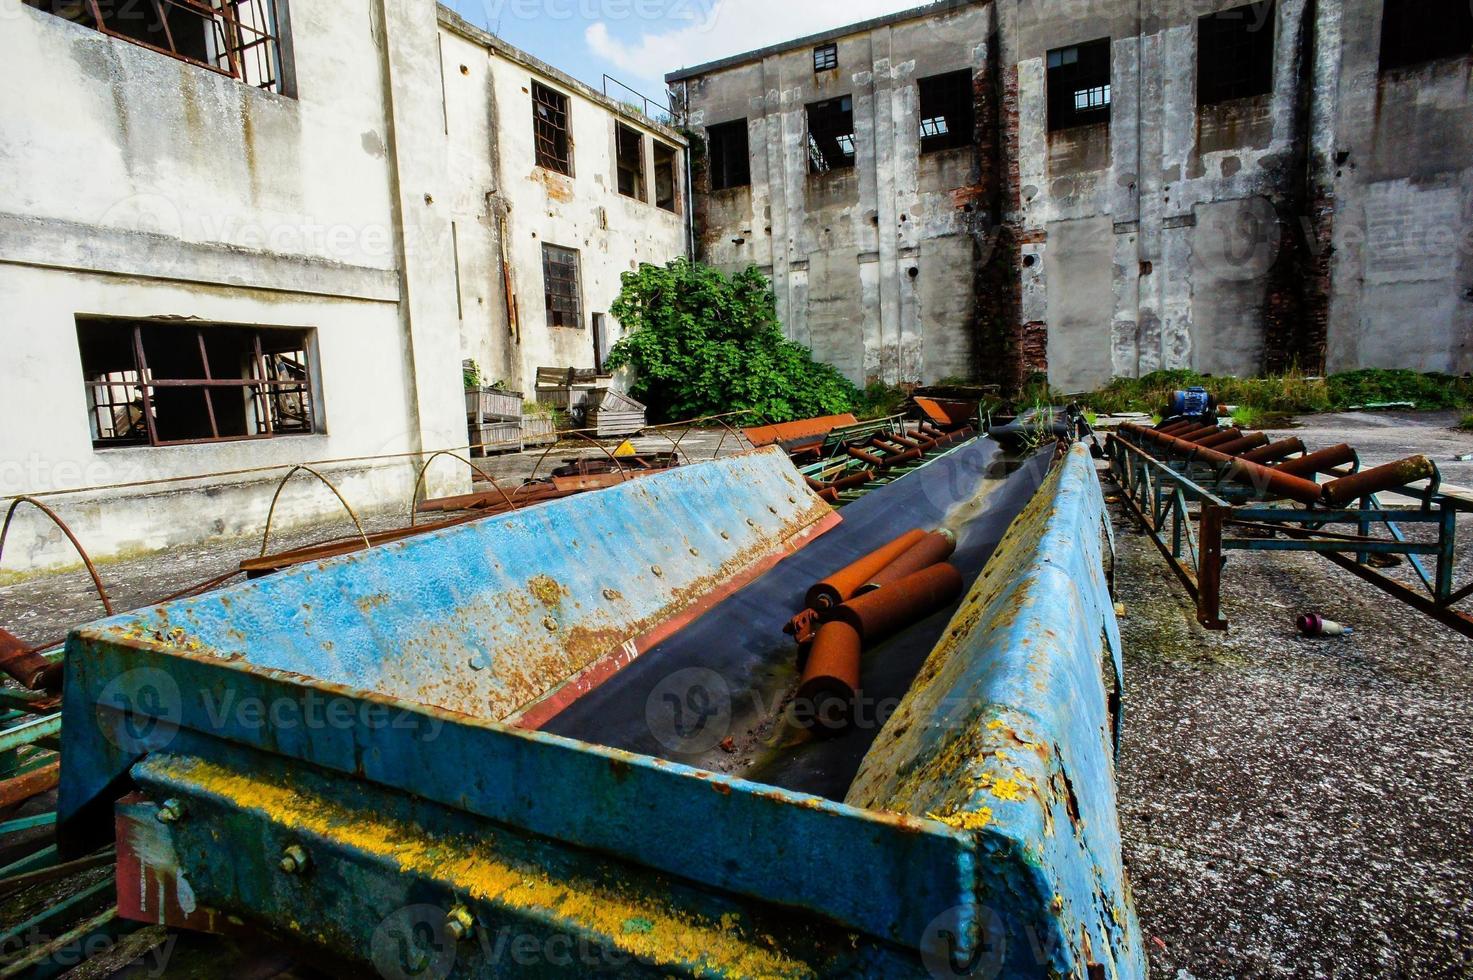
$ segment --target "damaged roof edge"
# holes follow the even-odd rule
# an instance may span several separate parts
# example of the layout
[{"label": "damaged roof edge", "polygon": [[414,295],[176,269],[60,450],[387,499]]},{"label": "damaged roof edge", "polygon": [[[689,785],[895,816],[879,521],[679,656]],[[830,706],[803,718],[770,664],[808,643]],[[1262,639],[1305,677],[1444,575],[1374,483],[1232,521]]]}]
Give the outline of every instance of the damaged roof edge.
[{"label": "damaged roof edge", "polygon": [[764,59],[777,54],[809,46],[814,46],[881,27],[992,2],[992,0],[934,0],[923,5],[864,21],[836,28],[688,68],[683,68],[665,75],[665,82],[670,83],[691,79],[713,72]]},{"label": "damaged roof edge", "polygon": [[634,123],[660,135],[683,148],[688,147],[688,140],[677,130],[640,113],[528,53],[510,44],[499,37],[472,24],[452,9],[442,4],[437,4],[437,17],[440,25],[468,40],[486,47],[494,54],[519,65]]}]

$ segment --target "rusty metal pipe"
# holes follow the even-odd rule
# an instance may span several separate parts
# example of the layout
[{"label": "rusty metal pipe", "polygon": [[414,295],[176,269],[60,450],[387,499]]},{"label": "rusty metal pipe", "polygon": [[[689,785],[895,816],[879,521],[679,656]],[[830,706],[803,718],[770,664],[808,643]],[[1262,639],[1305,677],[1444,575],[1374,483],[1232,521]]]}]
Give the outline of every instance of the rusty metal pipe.
[{"label": "rusty metal pipe", "polygon": [[1358,458],[1355,450],[1347,444],[1340,444],[1293,459],[1289,459],[1273,467],[1277,472],[1308,478],[1317,473],[1327,473],[1338,467],[1355,463]]},{"label": "rusty metal pipe", "polygon": [[1202,439],[1210,437],[1222,431],[1221,427],[1214,425],[1203,425],[1189,430],[1173,437],[1190,442],[1197,442]]},{"label": "rusty metal pipe", "polygon": [[1181,420],[1170,424],[1156,427],[1155,431],[1165,434],[1178,435],[1189,430],[1200,427],[1201,423],[1195,420]]},{"label": "rusty metal pipe", "polygon": [[909,449],[887,458],[885,461],[886,468],[900,465],[907,462],[920,460],[924,453],[919,449]]},{"label": "rusty metal pipe", "polygon": [[846,451],[849,456],[860,461],[873,468],[882,468],[884,465],[884,460],[880,457],[857,448],[853,447],[846,447]]},{"label": "rusty metal pipe", "polygon": [[1241,458],[1247,461],[1262,464],[1273,463],[1293,455],[1306,453],[1306,448],[1301,440],[1297,437],[1273,442],[1252,451],[1240,454]]},{"label": "rusty metal pipe", "polygon": [[1227,442],[1216,444],[1213,448],[1228,455],[1240,456],[1247,451],[1266,446],[1269,442],[1268,436],[1261,432],[1245,433],[1242,437]]},{"label": "rusty metal pipe", "polygon": [[1324,498],[1332,506],[1341,506],[1353,500],[1383,491],[1398,489],[1420,480],[1436,478],[1439,472],[1434,462],[1424,455],[1416,455],[1331,481],[1324,486]]},{"label": "rusty metal pipe", "polygon": [[922,569],[884,587],[852,598],[832,612],[831,619],[847,623],[856,629],[866,645],[874,644],[945,607],[960,595],[964,585],[961,575],[951,564],[941,563]]},{"label": "rusty metal pipe", "polygon": [[849,623],[832,621],[822,625],[813,641],[795,701],[795,717],[804,727],[826,734],[838,733],[849,727],[853,719],[855,695],[859,687],[861,654],[861,637]]},{"label": "rusty metal pipe", "polygon": [[1216,448],[1226,443],[1232,442],[1241,438],[1246,434],[1236,426],[1224,429],[1219,429],[1217,432],[1201,438],[1190,440],[1205,448]]},{"label": "rusty metal pipe", "polygon": [[944,528],[928,534],[919,542],[877,573],[856,591],[855,596],[863,595],[903,579],[915,573],[947,560],[955,552],[956,542],[955,532]]},{"label": "rusty metal pipe", "polygon": [[925,532],[920,529],[912,529],[813,585],[806,594],[805,604],[809,609],[822,610],[838,606],[882,569],[924,538]]},{"label": "rusty metal pipe", "polygon": [[1292,499],[1305,504],[1319,503],[1321,496],[1319,483],[1233,457],[1172,436],[1156,435],[1155,439],[1172,452],[1208,463],[1227,466],[1225,474],[1228,479],[1255,487],[1261,492],[1271,492],[1274,496]]},{"label": "rusty metal pipe", "polygon": [[833,487],[827,487],[817,492],[817,496],[828,504],[838,504],[840,500],[839,491]]},{"label": "rusty metal pipe", "polygon": [[59,689],[60,665],[53,663],[8,631],[0,629],[0,669],[27,690]]}]

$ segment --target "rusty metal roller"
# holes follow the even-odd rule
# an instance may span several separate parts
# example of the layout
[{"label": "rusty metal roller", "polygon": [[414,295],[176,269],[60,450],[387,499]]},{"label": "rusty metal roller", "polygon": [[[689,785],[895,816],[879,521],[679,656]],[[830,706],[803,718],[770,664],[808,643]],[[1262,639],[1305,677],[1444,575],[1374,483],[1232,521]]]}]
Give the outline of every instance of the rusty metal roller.
[{"label": "rusty metal roller", "polygon": [[943,528],[928,534],[919,542],[877,573],[855,592],[856,597],[905,578],[914,573],[947,560],[955,552],[956,538],[953,531]]},{"label": "rusty metal roller", "polygon": [[1339,444],[1293,459],[1289,459],[1273,467],[1278,472],[1308,478],[1317,473],[1327,473],[1338,467],[1355,463],[1358,458],[1356,451],[1347,444]]},{"label": "rusty metal roller", "polygon": [[1427,456],[1415,455],[1329,482],[1324,487],[1324,498],[1331,506],[1340,506],[1353,500],[1383,491],[1398,489],[1423,479],[1435,479],[1438,475],[1438,468]]},{"label": "rusty metal roller", "polygon": [[1247,461],[1262,464],[1266,464],[1282,460],[1294,455],[1306,453],[1306,448],[1302,441],[1296,437],[1269,443],[1259,448],[1240,454],[1241,458]]},{"label": "rusty metal roller", "polygon": [[1266,446],[1269,442],[1269,438],[1261,432],[1246,433],[1240,438],[1227,442],[1215,444],[1212,448],[1229,455],[1241,455],[1247,451]]},{"label": "rusty metal roller", "polygon": [[1217,432],[1204,437],[1191,440],[1206,448],[1215,448],[1220,445],[1240,439],[1244,434],[1242,430],[1236,427],[1232,427],[1224,429],[1219,429]]},{"label": "rusty metal roller", "polygon": [[1270,492],[1274,495],[1307,504],[1318,503],[1322,495],[1319,483],[1221,453],[1216,450],[1170,436],[1157,436],[1156,440],[1174,452],[1192,459],[1213,464],[1227,464],[1225,475],[1236,482],[1253,486],[1261,493]]},{"label": "rusty metal roller", "polygon": [[[1190,442],[1194,442],[1211,436],[1222,431],[1218,425],[1203,425],[1178,434],[1172,434],[1172,437]],[[1155,430],[1142,430],[1148,434]]]},{"label": "rusty metal roller", "polygon": [[858,631],[865,644],[873,644],[943,608],[960,595],[964,583],[959,572],[949,564],[942,563],[931,566],[874,591],[855,597],[833,611],[832,620],[848,623]]},{"label": "rusty metal roller", "polygon": [[53,664],[18,638],[7,631],[0,629],[0,669],[28,690],[59,689],[60,675],[60,664]]},{"label": "rusty metal roller", "polygon": [[1156,431],[1166,434],[1175,435],[1200,427],[1200,423],[1194,420],[1185,420],[1166,425],[1157,427]]},{"label": "rusty metal roller", "polygon": [[914,449],[909,449],[887,458],[884,463],[887,468],[900,465],[907,462],[920,460],[923,456],[922,451],[918,448]]},{"label": "rusty metal roller", "polygon": [[852,721],[855,696],[860,684],[861,640],[859,633],[847,622],[832,621],[822,625],[812,643],[794,705],[795,718],[805,727],[827,733],[835,733],[846,729]]},{"label": "rusty metal roller", "polygon": [[926,535],[922,529],[913,529],[828,576],[811,587],[805,596],[805,604],[808,608],[819,610],[831,608],[841,604],[878,572],[916,544]]},{"label": "rusty metal roller", "polygon": [[853,447],[846,447],[847,454],[853,458],[857,459],[869,466],[875,468],[880,468],[884,466],[884,460],[880,457],[857,448]]}]

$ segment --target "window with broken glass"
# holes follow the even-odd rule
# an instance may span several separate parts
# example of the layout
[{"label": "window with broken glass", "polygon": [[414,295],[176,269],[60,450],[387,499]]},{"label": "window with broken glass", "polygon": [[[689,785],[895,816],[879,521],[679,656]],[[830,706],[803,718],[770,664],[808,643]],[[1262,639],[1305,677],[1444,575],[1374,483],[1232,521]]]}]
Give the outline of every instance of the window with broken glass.
[{"label": "window with broken glass", "polygon": [[809,166],[810,174],[821,174],[853,167],[856,153],[855,134],[851,96],[844,97],[807,105]]},{"label": "window with broken glass", "polygon": [[1048,127],[1050,131],[1108,122],[1110,118],[1111,94],[1110,40],[1106,38],[1084,44],[1049,51],[1047,55],[1047,97]]},{"label": "window with broken glass", "polygon": [[1272,91],[1275,23],[1273,2],[1267,0],[1203,16],[1198,23],[1198,71],[1197,88],[1199,105],[1208,105],[1265,94]]},{"label": "window with broken glass", "polygon": [[281,0],[23,0],[31,6],[81,25],[266,90],[286,95],[282,65]]},{"label": "window with broken glass", "polygon": [[579,253],[575,250],[549,244],[543,244],[543,260],[546,304],[549,326],[560,327],[581,328],[581,292],[579,280]]},{"label": "window with broken glass", "polygon": [[712,190],[722,190],[751,185],[748,123],[746,118],[708,127],[707,134],[709,145],[709,170]]},{"label": "window with broken glass", "polygon": [[656,205],[662,209],[673,212],[677,211],[677,152],[674,148],[656,139],[653,144],[654,170],[654,192]]},{"label": "window with broken glass", "polygon": [[971,145],[974,138],[973,78],[970,69],[919,80],[919,100],[921,153],[928,153]]},{"label": "window with broken glass", "polygon": [[814,48],[814,72],[820,72],[838,68],[837,48],[836,44],[831,43]]},{"label": "window with broken glass", "polygon": [[132,445],[167,446],[315,433],[310,330],[219,324],[177,323],[77,317],[77,330],[92,438],[96,448]]},{"label": "window with broken glass", "polygon": [[535,148],[535,161],[537,166],[565,175],[572,175],[572,162],[571,141],[569,133],[569,100],[567,96],[534,80],[531,85]]},{"label": "window with broken glass", "polygon": [[1379,68],[1384,71],[1442,59],[1466,56],[1473,50],[1473,6],[1466,0],[1384,0]]},{"label": "window with broken glass", "polygon": [[616,155],[617,187],[619,194],[642,201],[646,199],[644,163],[644,142],[642,133],[622,124],[616,124]]}]

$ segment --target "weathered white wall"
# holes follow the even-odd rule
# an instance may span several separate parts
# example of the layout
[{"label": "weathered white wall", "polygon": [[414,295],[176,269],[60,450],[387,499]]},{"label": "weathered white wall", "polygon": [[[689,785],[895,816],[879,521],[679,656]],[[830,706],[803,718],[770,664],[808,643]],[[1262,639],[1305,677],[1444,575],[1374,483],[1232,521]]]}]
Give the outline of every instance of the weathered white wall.
[{"label": "weathered white wall", "polygon": [[[7,0],[0,0],[0,61],[27,85],[0,103],[0,339],[6,366],[0,413],[17,423],[0,430],[0,494],[109,486],[323,459],[389,455],[465,444],[458,339],[452,329],[448,224],[429,202],[442,193],[443,160],[420,152],[425,118],[439,115],[438,73],[409,71],[434,60],[435,9],[423,0],[296,3],[290,10],[297,84],[295,97],[271,94]],[[325,433],[199,446],[92,449],[74,319],[77,314],[186,318],[314,329]],[[212,479],[206,485],[167,483],[52,499],[97,557],[188,544],[210,537],[258,532],[272,488],[257,474]],[[337,469],[350,500],[366,509],[406,506],[412,471],[403,460],[356,463]],[[28,520],[13,533],[2,572],[73,561],[57,535]],[[338,511],[328,490],[304,482],[286,492],[279,527]],[[436,488],[462,485],[466,475],[447,469],[432,476]]]},{"label": "weathered white wall", "polygon": [[[606,313],[621,289],[620,275],[646,263],[661,265],[687,254],[687,197],[685,185],[685,143],[678,133],[622,106],[442,9],[440,15],[450,181],[460,261],[461,335],[466,357],[475,357],[489,379],[501,379],[532,396],[538,366],[591,368],[594,364],[593,313]],[[574,175],[567,177],[538,167],[534,160],[532,79],[570,96]],[[550,327],[545,307],[542,258],[543,243],[579,250],[583,328]],[[641,201],[617,193],[613,135],[618,121],[644,134],[647,200]],[[672,214],[653,203],[653,139],[676,149],[677,210]],[[520,330],[520,344],[507,321],[499,228],[503,222]],[[621,336],[620,326],[608,317],[609,344]]]}]

